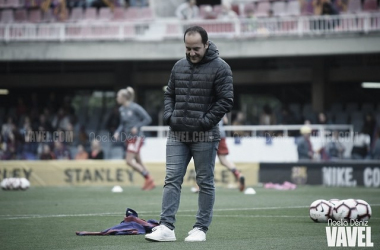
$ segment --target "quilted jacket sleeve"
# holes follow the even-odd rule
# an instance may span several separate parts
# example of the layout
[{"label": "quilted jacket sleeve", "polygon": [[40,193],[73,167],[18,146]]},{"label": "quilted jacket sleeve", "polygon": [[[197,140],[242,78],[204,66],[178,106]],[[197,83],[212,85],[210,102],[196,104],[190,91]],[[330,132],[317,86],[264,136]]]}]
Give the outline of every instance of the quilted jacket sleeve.
[{"label": "quilted jacket sleeve", "polygon": [[219,68],[216,74],[214,85],[215,95],[215,99],[214,103],[208,110],[205,114],[203,118],[200,122],[202,126],[206,131],[216,126],[226,113],[230,112],[233,106],[233,96],[234,98],[233,89],[233,81],[232,72],[228,64],[223,63]]},{"label": "quilted jacket sleeve", "polygon": [[174,67],[173,67],[169,80],[167,87],[164,94],[164,122],[166,125],[170,125],[170,119],[172,115],[174,109],[175,99],[175,93],[174,71]]}]

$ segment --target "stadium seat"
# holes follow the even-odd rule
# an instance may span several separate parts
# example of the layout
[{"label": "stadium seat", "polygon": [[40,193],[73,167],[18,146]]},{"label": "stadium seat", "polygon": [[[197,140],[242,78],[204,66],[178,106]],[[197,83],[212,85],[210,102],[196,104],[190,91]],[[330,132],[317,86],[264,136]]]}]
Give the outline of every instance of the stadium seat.
[{"label": "stadium seat", "polygon": [[335,103],[331,105],[331,109],[330,109],[332,113],[338,113],[343,111],[343,109],[342,104],[338,103]]},{"label": "stadium seat", "polygon": [[97,13],[97,9],[95,8],[88,8],[85,10],[84,19],[82,20],[90,22],[92,21],[96,21],[98,18]]},{"label": "stadium seat", "polygon": [[293,0],[295,1],[289,1],[288,4],[287,11],[287,15],[292,16],[300,16],[301,12],[300,2],[297,0]]},{"label": "stadium seat", "polygon": [[362,11],[361,0],[350,0],[348,3],[348,8],[347,6],[348,11],[346,12],[351,13],[357,13]]},{"label": "stadium seat", "polygon": [[363,113],[358,111],[354,112],[353,111],[350,115],[350,117],[351,123],[355,122],[359,122],[360,120],[362,123],[364,116],[363,118]]},{"label": "stadium seat", "polygon": [[266,17],[268,16],[268,12],[271,10],[271,6],[270,2],[259,2],[257,5],[257,7],[254,12],[256,17]]},{"label": "stadium seat", "polygon": [[305,117],[306,115],[311,113],[313,112],[312,105],[310,104],[306,104],[303,106],[302,113]]},{"label": "stadium seat", "polygon": [[6,7],[11,8],[18,8],[23,6],[23,4],[19,1],[21,0],[6,0]]},{"label": "stadium seat", "polygon": [[358,109],[358,104],[356,103],[348,103],[346,106],[346,107],[345,111],[349,113],[358,111],[359,107]]},{"label": "stadium seat", "polygon": [[289,110],[291,111],[295,114],[301,114],[301,105],[296,103],[291,103],[293,104],[289,104]]},{"label": "stadium seat", "polygon": [[283,16],[287,15],[286,7],[286,3],[281,1],[277,1],[272,4],[273,15],[276,16]]},{"label": "stadium seat", "polygon": [[56,20],[52,9],[48,9],[47,11],[42,13],[42,22],[54,22]]},{"label": "stadium seat", "polygon": [[112,19],[113,14],[110,8],[100,8],[99,13],[99,15],[98,19],[102,21],[108,21]]},{"label": "stadium seat", "polygon": [[360,132],[362,130],[364,122],[363,124],[363,121],[353,121],[355,122],[351,122],[354,127],[354,132]]},{"label": "stadium seat", "polygon": [[364,0],[363,7],[363,11],[370,12],[374,12],[378,11],[378,7],[377,0]]},{"label": "stadium seat", "polygon": [[214,5],[213,10],[216,15],[218,15],[222,12],[223,8],[223,6],[221,5]]},{"label": "stadium seat", "polygon": [[343,112],[335,114],[335,124],[347,124],[348,120],[348,115],[345,113],[341,113]]},{"label": "stadium seat", "polygon": [[317,115],[315,113],[311,112],[303,115],[304,116],[304,120],[306,120],[310,121],[311,124],[316,124],[317,122]]},{"label": "stadium seat", "polygon": [[14,13],[14,16],[15,22],[20,23],[28,22],[27,21],[27,10],[25,9],[16,9]]},{"label": "stadium seat", "polygon": [[5,9],[7,10],[2,10],[1,15],[1,23],[10,23],[14,22],[14,15],[13,10],[9,9]]},{"label": "stadium seat", "polygon": [[374,108],[372,104],[368,103],[364,103],[361,108],[361,110],[363,114],[368,113],[370,113],[374,111]]},{"label": "stadium seat", "polygon": [[377,112],[379,113],[377,113],[375,118],[378,125],[379,123],[380,125],[380,111]]},{"label": "stadium seat", "polygon": [[0,10],[2,8],[6,8],[7,6],[6,0],[0,0]]},{"label": "stadium seat", "polygon": [[140,12],[138,18],[138,19],[143,20],[152,20],[154,18],[153,11],[150,7],[146,7],[144,8],[140,8]]},{"label": "stadium seat", "polygon": [[125,16],[125,9],[123,8],[115,8],[113,14],[112,20],[117,21],[124,21],[126,19]]},{"label": "stadium seat", "polygon": [[255,5],[252,3],[246,3],[244,6],[244,16],[247,17],[248,17],[249,13],[254,13],[255,9]]},{"label": "stadium seat", "polygon": [[132,7],[128,7],[130,8],[126,9],[125,13],[126,19],[132,21],[130,20],[134,20],[138,19],[139,11],[140,8]]},{"label": "stadium seat", "polygon": [[77,22],[83,20],[83,9],[81,7],[77,7],[72,9],[70,17],[68,21],[75,22]]},{"label": "stadium seat", "polygon": [[42,21],[41,12],[39,9],[32,9],[34,10],[30,10],[29,14],[28,21],[32,23],[38,23]]}]

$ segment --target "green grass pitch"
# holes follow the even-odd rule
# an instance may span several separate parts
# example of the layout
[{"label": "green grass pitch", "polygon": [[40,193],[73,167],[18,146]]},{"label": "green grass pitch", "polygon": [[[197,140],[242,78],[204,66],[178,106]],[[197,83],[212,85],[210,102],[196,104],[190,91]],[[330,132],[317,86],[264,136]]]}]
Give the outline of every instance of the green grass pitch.
[{"label": "green grass pitch", "polygon": [[217,188],[213,222],[207,235],[207,241],[200,243],[187,243],[183,241],[194,222],[197,205],[197,195],[191,193],[188,187],[183,188],[180,210],[177,217],[176,230],[177,242],[167,243],[155,243],[146,241],[142,235],[134,236],[76,236],[74,231],[100,231],[119,223],[123,218],[126,207],[134,208],[142,219],[159,219],[162,187],[149,192],[144,192],[137,188],[124,188],[124,193],[111,193],[111,187],[33,188],[26,191],[0,191],[0,250],[77,249],[89,250],[118,249],[166,249],[216,249],[220,250],[259,249],[328,249],[325,230],[326,224],[312,222],[308,215],[308,207],[312,201],[321,198],[325,199],[336,198],[342,199],[351,198],[364,199],[372,205],[373,215],[369,223],[372,229],[372,241],[375,249],[380,249],[380,188],[333,188],[304,186],[291,191],[268,190],[256,187],[257,195],[245,195],[235,190]]}]

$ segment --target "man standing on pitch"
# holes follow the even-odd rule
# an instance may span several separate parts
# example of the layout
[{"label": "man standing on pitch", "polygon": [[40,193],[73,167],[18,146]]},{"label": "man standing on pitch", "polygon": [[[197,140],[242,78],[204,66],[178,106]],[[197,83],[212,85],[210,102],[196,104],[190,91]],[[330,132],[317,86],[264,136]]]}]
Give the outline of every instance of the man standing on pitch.
[{"label": "man standing on pitch", "polygon": [[196,222],[185,241],[205,241],[208,228],[211,222],[215,197],[214,178],[214,172],[215,160],[220,136],[218,123],[226,113],[230,111],[233,105],[233,82],[231,69],[227,63],[220,58],[216,45],[208,40],[208,33],[202,27],[196,26],[187,29],[184,34],[184,41],[186,49],[186,58],[181,59],[174,66],[164,96],[165,109],[164,114],[164,121],[171,126],[166,148],[166,174],[163,195],[160,225],[153,229],[152,233],[145,236],[148,241],[175,241],[174,224],[180,201],[181,188],[188,164],[192,157],[195,165],[196,180],[200,189],[198,200],[198,212],[196,216]]}]

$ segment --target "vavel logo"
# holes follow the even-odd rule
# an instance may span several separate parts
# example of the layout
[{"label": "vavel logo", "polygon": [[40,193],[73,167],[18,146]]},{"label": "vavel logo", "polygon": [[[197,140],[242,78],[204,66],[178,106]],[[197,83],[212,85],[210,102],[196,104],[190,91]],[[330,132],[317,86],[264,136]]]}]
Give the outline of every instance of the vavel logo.
[{"label": "vavel logo", "polygon": [[371,227],[367,226],[367,222],[362,222],[351,220],[350,222],[344,221],[333,221],[330,219],[326,228],[326,232],[327,242],[328,247],[374,247],[374,244],[371,239]]}]

